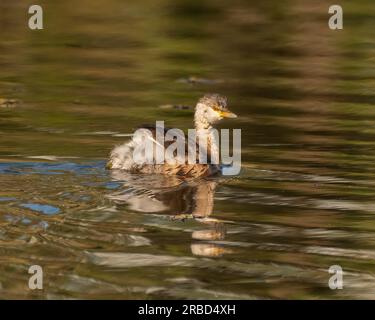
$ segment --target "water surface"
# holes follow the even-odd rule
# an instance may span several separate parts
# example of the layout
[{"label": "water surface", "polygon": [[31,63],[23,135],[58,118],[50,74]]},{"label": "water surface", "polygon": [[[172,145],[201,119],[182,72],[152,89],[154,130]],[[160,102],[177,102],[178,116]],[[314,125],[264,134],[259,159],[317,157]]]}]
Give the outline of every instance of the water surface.
[{"label": "water surface", "polygon": [[[148,298],[322,299],[375,298],[375,201],[375,154],[374,37],[373,0],[344,1],[344,31],[330,31],[327,26],[327,1],[199,1],[141,0],[131,4],[118,0],[69,1],[41,1],[45,12],[45,30],[29,31],[26,21],[28,2],[2,1],[0,5],[0,98],[18,101],[0,108],[0,298],[116,298]],[[240,118],[221,123],[222,128],[242,128],[242,170],[239,176],[196,181],[139,176],[105,170],[105,161],[111,148],[126,139],[136,125],[162,119],[169,126],[186,130],[192,126],[193,107],[198,97],[207,92],[218,92],[228,97],[230,107]],[[44,291],[28,290],[28,266],[40,264],[44,271]],[[328,289],[329,266],[339,264],[344,270],[344,290]]]}]

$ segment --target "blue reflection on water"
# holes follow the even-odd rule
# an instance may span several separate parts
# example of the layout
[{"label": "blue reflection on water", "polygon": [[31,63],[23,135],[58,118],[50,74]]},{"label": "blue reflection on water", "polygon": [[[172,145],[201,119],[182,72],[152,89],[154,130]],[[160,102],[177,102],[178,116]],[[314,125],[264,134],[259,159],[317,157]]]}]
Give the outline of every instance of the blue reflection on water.
[{"label": "blue reflection on water", "polygon": [[[0,163],[0,175],[29,175],[34,174],[49,175],[64,174],[68,173],[76,175],[87,175],[104,176],[109,175],[105,168],[105,161],[92,160],[84,163],[62,162],[57,163],[39,162],[4,162]],[[51,205],[34,203],[24,203],[19,206],[25,208],[47,215],[55,215],[61,212],[60,208]],[[17,200],[16,198],[10,197],[0,197],[0,201],[4,202],[9,201]],[[120,185],[113,183],[114,184],[109,183],[105,188],[112,189],[116,188]],[[81,201],[89,201],[91,198],[87,196],[82,196]],[[28,221],[24,221],[24,223],[28,223]]]},{"label": "blue reflection on water", "polygon": [[54,163],[38,162],[6,162],[0,163],[0,174],[11,174],[15,175],[32,174],[43,174],[50,175],[63,174],[68,172],[73,173],[77,175],[82,175],[93,174],[95,171],[95,174],[105,174],[105,161],[94,161],[84,164],[75,163],[69,162]]},{"label": "blue reflection on water", "polygon": [[60,212],[60,209],[51,205],[44,205],[40,204],[26,203],[27,204],[22,204],[19,206],[30,209],[34,211],[40,212],[46,215],[54,215]]},{"label": "blue reflection on water", "polygon": [[106,183],[105,186],[106,189],[110,189],[111,190],[120,188],[122,184],[115,182],[108,182],[110,183]]},{"label": "blue reflection on water", "polygon": [[16,198],[12,197],[0,197],[0,202],[3,202],[16,200]]}]

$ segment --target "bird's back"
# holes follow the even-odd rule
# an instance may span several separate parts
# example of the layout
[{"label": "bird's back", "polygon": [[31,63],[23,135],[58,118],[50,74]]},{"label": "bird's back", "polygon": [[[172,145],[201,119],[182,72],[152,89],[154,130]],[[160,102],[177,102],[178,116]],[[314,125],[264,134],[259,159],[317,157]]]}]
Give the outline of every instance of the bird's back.
[{"label": "bird's back", "polygon": [[[163,144],[164,151],[179,138],[183,138],[185,142],[185,159],[183,163],[179,163],[169,164],[170,163],[157,164],[155,161],[152,163],[137,164],[133,158],[133,153],[137,143],[134,138],[129,142],[116,147],[112,150],[107,167],[110,169],[120,169],[135,173],[155,174],[172,175],[191,177],[202,177],[211,176],[220,172],[220,168],[219,165],[215,165],[209,164],[211,158],[209,150],[207,152],[207,164],[193,163],[194,164],[188,163],[188,146],[189,142],[185,135],[181,137],[178,131],[174,131],[174,139],[170,141],[164,141],[164,146]],[[156,134],[158,128],[154,125],[150,125],[146,124],[138,127],[137,129],[145,129],[155,142],[156,140]],[[198,162],[199,156],[198,151],[200,146],[194,141],[196,145],[196,154],[195,158]],[[163,136],[171,129],[167,128],[164,128]]]}]

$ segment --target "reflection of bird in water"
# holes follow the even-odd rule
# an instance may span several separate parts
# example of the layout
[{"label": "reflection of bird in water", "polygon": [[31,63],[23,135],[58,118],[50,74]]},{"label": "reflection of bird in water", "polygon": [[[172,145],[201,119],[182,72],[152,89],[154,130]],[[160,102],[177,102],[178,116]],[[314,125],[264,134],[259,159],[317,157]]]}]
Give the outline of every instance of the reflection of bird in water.
[{"label": "reflection of bird in water", "polygon": [[130,174],[122,170],[113,170],[111,173],[113,179],[124,183],[124,188],[109,195],[109,198],[120,204],[124,203],[128,204],[130,209],[138,212],[151,213],[169,214],[173,215],[173,219],[184,221],[186,219],[193,218],[206,226],[204,230],[196,230],[192,232],[192,237],[195,241],[191,245],[192,253],[196,255],[211,256],[219,256],[226,252],[224,248],[209,241],[221,240],[224,239],[225,233],[224,223],[210,217],[214,207],[214,196],[217,185],[217,181],[202,179],[190,179],[171,176],[154,175],[150,176]]},{"label": "reflection of bird in water", "polygon": [[130,209],[141,212],[155,213],[178,214],[181,218],[185,216],[200,218],[208,217],[213,212],[214,198],[214,194],[217,182],[212,180],[196,179],[175,176],[155,175],[147,175],[132,174],[122,170],[112,170],[111,175],[114,180],[121,181],[125,188],[110,195],[110,198],[118,202],[125,202],[130,205]]},{"label": "reflection of bird in water", "polygon": [[[134,138],[129,142],[118,146],[113,149],[110,155],[110,159],[107,165],[108,168],[125,170],[134,173],[157,173],[167,175],[174,175],[188,177],[196,177],[209,176],[219,172],[221,167],[217,164],[206,164],[198,163],[199,157],[198,151],[196,152],[195,163],[188,163],[187,155],[183,163],[172,163],[156,164],[155,160],[152,164],[147,163],[139,164],[133,158],[134,149],[141,144],[145,140]],[[224,118],[233,118],[238,117],[227,109],[227,99],[217,94],[208,94],[201,98],[196,105],[194,120],[198,143],[200,141],[207,141],[205,153],[207,154],[208,163],[214,157],[213,152],[218,152],[218,143],[212,134],[213,128],[213,124]],[[156,138],[156,126],[144,126],[143,129],[147,129],[153,134],[146,138],[152,140],[155,144],[155,148],[159,148]],[[172,141],[165,141],[164,146],[160,145],[164,153],[170,145],[177,140]],[[188,152],[189,142],[185,142],[185,156]],[[198,146],[195,150],[199,150]]]}]

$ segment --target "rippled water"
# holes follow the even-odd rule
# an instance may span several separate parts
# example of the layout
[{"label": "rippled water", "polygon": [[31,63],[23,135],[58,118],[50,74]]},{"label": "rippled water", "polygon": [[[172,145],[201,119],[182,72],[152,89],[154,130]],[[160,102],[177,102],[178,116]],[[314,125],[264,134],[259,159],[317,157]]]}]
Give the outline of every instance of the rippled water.
[{"label": "rippled water", "polygon": [[[344,31],[330,31],[327,26],[327,1],[236,1],[232,3],[221,1],[141,1],[131,4],[119,0],[69,1],[41,1],[45,12],[45,30],[30,32],[25,19],[29,2],[1,1],[0,6],[0,98],[14,101],[0,105],[0,298],[237,298],[241,299],[274,298],[375,298],[375,227],[374,218],[375,156],[374,37],[373,0],[342,1],[344,12]],[[163,119],[168,126],[190,129],[195,101],[205,92],[218,92],[228,96],[229,106],[240,118],[224,122],[221,127],[242,129],[242,170],[240,176],[188,181],[173,178],[140,176],[104,170],[105,160],[112,146],[125,140],[136,125]],[[27,286],[29,265],[40,264],[44,271],[44,291],[30,291]],[[344,268],[344,290],[328,289],[329,267],[337,264]]]}]

